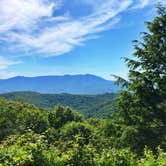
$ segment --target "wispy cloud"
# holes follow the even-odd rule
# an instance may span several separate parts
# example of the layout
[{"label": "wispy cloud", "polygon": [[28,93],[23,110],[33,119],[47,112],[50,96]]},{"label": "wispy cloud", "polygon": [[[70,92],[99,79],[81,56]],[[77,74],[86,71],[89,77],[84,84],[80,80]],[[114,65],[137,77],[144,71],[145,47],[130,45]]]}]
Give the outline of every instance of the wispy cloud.
[{"label": "wispy cloud", "polygon": [[91,14],[84,16],[80,16],[79,18],[75,18],[70,14],[70,10],[66,13],[68,14],[58,15],[57,12],[63,4],[64,0],[22,0],[0,0],[0,49],[8,49],[12,52],[16,52],[21,54],[21,56],[30,55],[51,56],[55,56],[63,54],[69,52],[77,46],[83,45],[86,40],[93,39],[98,33],[109,29],[119,21],[118,14],[125,11],[129,8],[137,9],[142,8],[150,4],[152,2],[149,0],[136,0],[138,1],[130,0],[80,0],[79,3],[85,3],[90,6],[92,10]]},{"label": "wispy cloud", "polygon": [[55,3],[44,3],[44,1],[38,0],[1,0],[0,3],[0,33],[4,33],[8,31],[14,30],[29,31],[33,30],[37,28],[38,20],[39,22],[42,17],[49,17],[52,15],[53,9],[56,5]]},{"label": "wispy cloud", "polygon": [[132,9],[139,9],[143,8],[148,5],[149,5],[150,1],[151,0],[139,0],[137,3],[132,6]]},{"label": "wispy cloud", "polygon": [[7,71],[7,69],[11,66],[16,65],[22,63],[21,61],[16,61],[7,59],[2,56],[0,56],[0,79],[3,79],[15,76],[18,75],[16,73]]},{"label": "wispy cloud", "polygon": [[57,4],[55,1],[41,0],[0,0],[0,42],[5,43],[5,47],[7,47],[13,51],[16,50],[28,54],[26,55],[35,54],[39,54],[42,56],[54,56],[63,54],[71,51],[74,47],[79,45],[83,45],[86,40],[93,38],[95,34],[108,29],[114,24],[120,20],[116,16],[120,13],[127,9],[132,2],[131,0],[106,0],[96,4],[94,0],[91,4],[94,9],[90,15],[81,17],[76,19],[69,15],[62,15],[54,17],[54,14],[60,5],[60,0]]},{"label": "wispy cloud", "polygon": [[135,4],[134,2],[131,8],[132,9],[141,9],[145,7],[150,5],[154,5],[158,3],[166,4],[166,1],[164,0],[136,0]]},{"label": "wispy cloud", "polygon": [[13,72],[1,71],[0,72],[0,79],[5,79],[17,76],[17,74]]},{"label": "wispy cloud", "polygon": [[6,59],[2,56],[0,56],[0,71],[6,69],[10,66],[22,63],[21,61],[14,61],[7,59]]}]

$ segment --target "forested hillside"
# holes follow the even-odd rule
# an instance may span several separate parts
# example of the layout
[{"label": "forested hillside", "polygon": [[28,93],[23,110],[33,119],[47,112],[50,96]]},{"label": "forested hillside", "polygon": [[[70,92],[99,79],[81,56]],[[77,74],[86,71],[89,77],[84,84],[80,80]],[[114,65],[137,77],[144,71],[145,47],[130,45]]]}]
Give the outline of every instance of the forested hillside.
[{"label": "forested hillside", "polygon": [[81,95],[61,94],[43,94],[32,92],[14,92],[12,93],[0,94],[0,96],[10,100],[17,101],[22,101],[47,109],[52,109],[55,105],[59,105],[68,106],[75,110],[76,110],[87,117],[96,117],[109,118],[111,113],[115,111],[114,105],[114,101],[118,94],[110,93],[99,95]]},{"label": "forested hillside", "polygon": [[165,166],[166,164],[166,8],[158,4],[158,16],[156,16],[152,22],[146,22],[148,32],[142,33],[141,41],[134,41],[134,46],[135,50],[133,59],[124,58],[129,68],[129,76],[128,80],[116,76],[117,80],[117,84],[121,84],[124,88],[119,94],[115,104],[117,111],[113,114],[111,119],[93,118],[87,118],[68,107],[59,106],[47,111],[46,109],[37,107],[20,101],[15,102],[0,98],[0,166]]}]

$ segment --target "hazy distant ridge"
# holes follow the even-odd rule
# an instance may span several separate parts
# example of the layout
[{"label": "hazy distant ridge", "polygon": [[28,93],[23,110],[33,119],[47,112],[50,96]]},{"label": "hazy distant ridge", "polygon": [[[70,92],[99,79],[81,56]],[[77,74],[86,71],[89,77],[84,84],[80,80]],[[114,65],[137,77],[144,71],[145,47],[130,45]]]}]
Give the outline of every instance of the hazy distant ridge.
[{"label": "hazy distant ridge", "polygon": [[87,74],[85,75],[74,75],[54,76],[45,76],[31,77],[27,77],[19,76],[7,79],[0,79],[0,93],[3,93],[17,91],[34,91],[42,93],[60,93],[81,94],[99,94],[109,92],[116,92],[118,88],[118,87],[114,85],[114,81],[110,81],[94,75]]}]

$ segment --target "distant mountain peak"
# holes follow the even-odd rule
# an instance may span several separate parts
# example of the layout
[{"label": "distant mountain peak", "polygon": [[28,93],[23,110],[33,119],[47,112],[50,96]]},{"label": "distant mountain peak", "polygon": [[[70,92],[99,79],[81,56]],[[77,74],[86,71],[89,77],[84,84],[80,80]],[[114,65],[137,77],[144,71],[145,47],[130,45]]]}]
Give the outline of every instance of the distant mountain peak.
[{"label": "distant mountain peak", "polygon": [[8,79],[0,80],[0,93],[10,92],[17,91],[35,91],[41,93],[60,93],[81,94],[98,94],[110,92],[116,92],[118,89],[118,87],[114,85],[113,81],[106,80],[98,76],[90,74],[80,74],[76,75],[56,75],[44,76],[30,77],[18,76]]}]

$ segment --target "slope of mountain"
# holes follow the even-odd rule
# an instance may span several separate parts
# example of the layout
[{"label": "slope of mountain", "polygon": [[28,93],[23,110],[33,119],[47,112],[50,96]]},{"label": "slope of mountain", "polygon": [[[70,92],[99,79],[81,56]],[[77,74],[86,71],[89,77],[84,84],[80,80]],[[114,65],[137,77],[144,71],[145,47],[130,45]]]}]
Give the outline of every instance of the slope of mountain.
[{"label": "slope of mountain", "polygon": [[83,114],[87,117],[99,117],[108,118],[115,109],[113,107],[113,102],[117,94],[111,93],[104,94],[100,95],[81,95],[61,94],[42,94],[34,92],[15,92],[11,93],[1,94],[0,97],[3,97],[9,100],[17,101],[18,100],[26,102],[32,104],[36,105],[36,106],[48,109],[51,109],[56,105],[70,106],[73,109]]},{"label": "slope of mountain", "polygon": [[59,94],[59,93],[80,94],[100,94],[110,92],[116,92],[118,89],[118,87],[114,85],[113,81],[106,80],[100,77],[93,75],[88,74],[84,75],[74,75],[54,76],[47,76],[29,77],[25,77],[19,76],[7,79],[0,79],[0,93],[4,93],[16,91],[33,91],[41,93],[55,93]]}]

